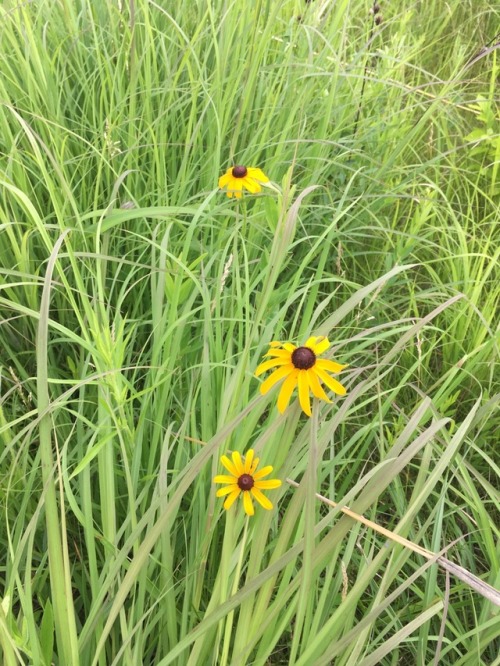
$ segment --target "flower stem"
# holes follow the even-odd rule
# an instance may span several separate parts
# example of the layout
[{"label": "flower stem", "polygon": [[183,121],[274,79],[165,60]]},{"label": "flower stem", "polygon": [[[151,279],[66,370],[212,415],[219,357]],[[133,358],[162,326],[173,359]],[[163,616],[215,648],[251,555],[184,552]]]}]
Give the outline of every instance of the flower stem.
[{"label": "flower stem", "polygon": [[243,199],[241,203],[241,207],[242,211],[241,210],[242,218],[242,225],[241,230],[242,240],[244,244],[244,239],[246,238],[247,228],[247,203],[245,199]]},{"label": "flower stem", "polygon": [[313,557],[315,542],[314,530],[315,520],[315,493],[317,477],[318,451],[317,433],[319,424],[319,408],[318,401],[314,399],[312,407],[312,416],[310,420],[310,442],[307,469],[303,480],[306,486],[304,513],[304,540],[303,563],[303,576],[301,584],[301,591],[299,595],[294,627],[294,632],[289,659],[289,665],[295,664],[302,644],[306,643],[313,612],[310,596],[307,592],[313,587]]},{"label": "flower stem", "polygon": [[[359,100],[354,121],[353,130],[353,137],[356,137],[358,126],[363,105],[363,100],[365,89],[369,68],[369,60],[370,56],[367,54],[363,74],[361,90],[359,96]],[[375,14],[373,14],[369,35],[367,43],[367,48],[371,43],[374,35],[375,25]],[[373,7],[375,7],[375,0],[373,3]]]},{"label": "flower stem", "polygon": [[[245,549],[248,530],[249,516],[247,515],[245,519],[245,525],[242,539],[240,543],[240,548],[231,595],[234,596],[238,590]],[[227,666],[231,639],[234,616],[234,609],[227,615],[224,637],[223,649],[220,664],[220,666]]]}]

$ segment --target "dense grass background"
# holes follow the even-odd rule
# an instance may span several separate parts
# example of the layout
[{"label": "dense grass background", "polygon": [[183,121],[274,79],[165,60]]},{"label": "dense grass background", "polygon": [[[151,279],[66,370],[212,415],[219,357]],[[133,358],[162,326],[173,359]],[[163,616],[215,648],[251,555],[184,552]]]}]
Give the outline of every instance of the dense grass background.
[{"label": "dense grass background", "polygon": [[[498,257],[500,126],[498,90],[498,9],[493,2],[381,2],[382,24],[376,25],[365,0],[244,0],[20,2],[9,0],[0,7],[1,62],[0,93],[0,509],[0,653],[4,665],[273,664],[356,666],[434,664],[479,666],[499,663],[499,609],[471,588],[406,547],[391,542],[314,497],[316,491],[433,552],[440,552],[492,585],[500,585],[498,414]],[[328,334],[336,359],[351,366],[341,377],[349,390],[347,398],[319,406],[308,420],[295,403],[280,417],[274,395],[260,398],[253,372],[271,339],[302,341],[310,334]],[[223,452],[252,448],[283,478],[299,482],[268,493],[276,507],[247,521],[240,505],[225,513],[211,481]],[[216,189],[218,176],[233,163],[262,167],[275,185],[238,203]]]}]

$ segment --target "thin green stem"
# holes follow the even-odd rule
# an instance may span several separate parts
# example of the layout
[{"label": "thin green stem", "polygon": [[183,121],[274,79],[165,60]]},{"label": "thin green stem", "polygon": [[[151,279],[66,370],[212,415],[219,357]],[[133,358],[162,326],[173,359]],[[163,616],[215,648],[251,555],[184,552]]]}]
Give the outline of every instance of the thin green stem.
[{"label": "thin green stem", "polygon": [[[233,585],[231,593],[233,597],[237,593],[240,583],[241,573],[246,552],[246,542],[250,517],[246,515],[243,534],[238,547],[239,549],[239,553],[237,565],[235,571]],[[232,635],[234,616],[234,610],[227,615],[225,626],[223,648],[220,663],[221,666],[227,666],[229,655]]]}]

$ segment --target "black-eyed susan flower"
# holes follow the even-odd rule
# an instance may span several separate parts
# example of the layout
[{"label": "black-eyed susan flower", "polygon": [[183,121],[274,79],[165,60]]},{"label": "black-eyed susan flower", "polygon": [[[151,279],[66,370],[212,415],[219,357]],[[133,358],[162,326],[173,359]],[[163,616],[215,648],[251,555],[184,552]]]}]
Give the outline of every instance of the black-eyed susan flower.
[{"label": "black-eyed susan flower", "polygon": [[232,452],[232,461],[226,456],[221,456],[221,463],[230,474],[214,476],[214,483],[223,483],[227,486],[216,491],[217,498],[227,495],[223,505],[227,511],[242,493],[245,513],[250,516],[254,515],[253,497],[264,509],[271,510],[273,506],[269,499],[261,491],[277,488],[283,483],[278,479],[261,480],[273,471],[273,466],[263,467],[260,471],[256,471],[260,458],[255,458],[253,449],[248,449],[243,461],[239,452]]},{"label": "black-eyed susan flower", "polygon": [[219,188],[226,188],[226,193],[228,197],[235,197],[240,198],[244,188],[253,194],[257,193],[261,191],[261,183],[265,183],[269,182],[269,178],[265,175],[261,169],[252,167],[246,167],[241,165],[237,165],[228,169],[225,174],[219,178]]},{"label": "black-eyed susan flower", "polygon": [[283,413],[287,407],[294,389],[298,387],[299,402],[302,409],[307,415],[311,417],[310,390],[316,398],[332,403],[321,385],[321,381],[336,394],[342,396],[346,394],[346,389],[341,383],[327,373],[338,373],[347,367],[331,360],[317,358],[329,348],[330,344],[326,336],[310,337],[303,346],[298,347],[288,342],[270,342],[270,350],[264,355],[272,358],[263,362],[257,368],[254,375],[258,376],[267,371],[276,368],[272,374],[260,385],[260,392],[264,395],[279,381],[284,380],[279,393],[277,405],[279,412]]}]

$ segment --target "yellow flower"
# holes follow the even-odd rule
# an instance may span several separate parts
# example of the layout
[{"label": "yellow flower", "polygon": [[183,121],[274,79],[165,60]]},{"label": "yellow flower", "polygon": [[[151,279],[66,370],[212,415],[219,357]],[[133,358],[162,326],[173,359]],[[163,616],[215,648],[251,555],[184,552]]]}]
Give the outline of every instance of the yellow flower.
[{"label": "yellow flower", "polygon": [[241,198],[242,189],[245,188],[252,194],[257,193],[261,191],[261,187],[260,183],[268,183],[270,181],[260,168],[248,167],[238,165],[228,169],[224,175],[219,178],[219,188],[227,187],[227,196]]},{"label": "yellow flower", "polygon": [[300,406],[307,415],[311,417],[311,410],[309,389],[315,397],[328,402],[332,402],[325,392],[321,385],[320,380],[335,393],[342,396],[346,394],[346,389],[340,382],[330,376],[327,372],[338,373],[347,367],[331,360],[316,358],[329,348],[330,344],[326,337],[309,337],[304,346],[298,347],[290,343],[271,342],[269,351],[265,355],[273,358],[262,363],[256,368],[255,377],[271,369],[278,368],[260,385],[260,391],[264,396],[278,381],[285,379],[279,393],[277,406],[280,413],[284,412],[288,405],[294,388],[298,385],[298,391]]},{"label": "yellow flower", "polygon": [[226,510],[230,508],[239,495],[243,493],[243,505],[246,514],[250,516],[254,515],[252,495],[264,509],[270,510],[274,507],[270,501],[261,491],[277,488],[283,483],[278,479],[260,480],[273,471],[273,466],[267,466],[256,472],[259,459],[254,457],[254,450],[248,449],[243,462],[240,453],[232,452],[232,461],[226,456],[221,456],[221,462],[231,475],[219,475],[214,477],[214,483],[229,484],[224,488],[219,489],[216,493],[217,497],[228,495],[223,505]]}]

